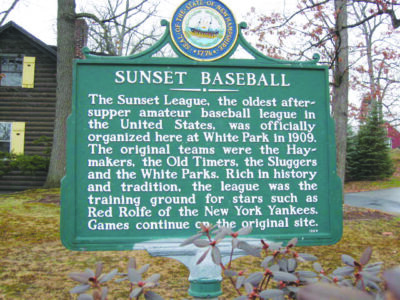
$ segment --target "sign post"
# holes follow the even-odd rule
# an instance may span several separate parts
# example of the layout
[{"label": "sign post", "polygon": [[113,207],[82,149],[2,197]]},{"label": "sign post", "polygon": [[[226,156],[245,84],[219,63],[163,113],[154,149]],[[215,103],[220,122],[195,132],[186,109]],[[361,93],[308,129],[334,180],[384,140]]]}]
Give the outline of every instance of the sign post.
[{"label": "sign post", "polygon": [[[154,47],[140,54],[127,57],[102,57],[90,55],[86,50],[86,60],[77,60],[74,67],[73,108],[68,123],[67,162],[67,174],[62,183],[61,237],[65,247],[74,250],[132,250],[135,244],[170,239],[182,240],[198,231],[202,222],[237,228],[248,226],[254,228],[250,238],[262,238],[274,241],[285,241],[298,236],[300,245],[323,245],[335,243],[340,239],[342,230],[342,200],[341,183],[336,174],[334,128],[329,109],[328,68],[317,64],[318,57],[308,62],[294,62],[277,60],[262,55],[247,43],[240,32],[246,24],[237,25],[229,8],[219,1],[188,0],[178,7],[170,24],[165,21],[166,33]],[[177,57],[160,57],[155,55],[166,46],[170,45]],[[239,45],[252,59],[234,58]]]}]

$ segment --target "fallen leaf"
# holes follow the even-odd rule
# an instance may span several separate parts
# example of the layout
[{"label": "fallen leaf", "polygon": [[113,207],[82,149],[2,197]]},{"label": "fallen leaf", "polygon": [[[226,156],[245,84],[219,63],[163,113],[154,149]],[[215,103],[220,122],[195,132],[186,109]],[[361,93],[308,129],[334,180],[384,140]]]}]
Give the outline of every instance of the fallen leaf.
[{"label": "fallen leaf", "polygon": [[393,236],[393,232],[383,232],[382,235],[385,236]]}]

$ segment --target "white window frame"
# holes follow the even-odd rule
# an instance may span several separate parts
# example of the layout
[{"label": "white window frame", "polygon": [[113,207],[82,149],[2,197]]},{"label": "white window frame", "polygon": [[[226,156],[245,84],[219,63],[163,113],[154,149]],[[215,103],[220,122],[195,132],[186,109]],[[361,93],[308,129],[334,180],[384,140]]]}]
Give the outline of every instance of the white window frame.
[{"label": "white window frame", "polygon": [[[22,86],[23,76],[24,61],[23,60],[24,56],[19,54],[0,54],[0,74],[5,75],[7,75],[7,73],[19,74],[20,75],[19,82],[16,84],[12,85],[8,84],[4,84],[5,81],[6,83],[6,76],[1,79],[0,82],[0,87],[20,87]],[[6,71],[2,70],[2,66],[1,59],[3,59],[4,58],[13,58],[20,59],[21,61],[21,70],[19,71]]]},{"label": "white window frame", "polygon": [[5,137],[2,135],[0,135],[0,142],[3,143],[5,142],[6,143],[8,142],[9,144],[8,151],[6,152],[10,153],[11,151],[11,145],[12,127],[12,122],[0,122],[0,127],[1,125],[0,132],[1,133],[3,129],[3,124],[5,129],[6,124],[7,125],[9,125],[9,131],[8,140],[2,139]]}]

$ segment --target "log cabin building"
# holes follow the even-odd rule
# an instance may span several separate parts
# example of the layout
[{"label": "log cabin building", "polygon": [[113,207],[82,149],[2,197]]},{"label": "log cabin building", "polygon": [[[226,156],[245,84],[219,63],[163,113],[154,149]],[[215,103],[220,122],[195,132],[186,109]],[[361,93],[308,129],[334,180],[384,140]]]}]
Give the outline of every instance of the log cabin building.
[{"label": "log cabin building", "polygon": [[[47,45],[24,29],[11,21],[0,28],[0,148],[1,152],[11,152],[15,154],[36,155],[44,156],[52,141],[56,106],[56,91],[57,85],[56,74],[57,54],[56,47]],[[44,170],[33,173],[25,173],[18,171],[13,171],[0,177],[0,192],[9,192],[41,187],[44,183],[47,174]],[[80,50],[86,43],[87,35],[87,28],[86,23],[78,21],[75,35],[77,40],[75,48]],[[48,139],[48,143],[37,143],[44,139]],[[76,56],[80,56],[80,52],[76,51]]]}]

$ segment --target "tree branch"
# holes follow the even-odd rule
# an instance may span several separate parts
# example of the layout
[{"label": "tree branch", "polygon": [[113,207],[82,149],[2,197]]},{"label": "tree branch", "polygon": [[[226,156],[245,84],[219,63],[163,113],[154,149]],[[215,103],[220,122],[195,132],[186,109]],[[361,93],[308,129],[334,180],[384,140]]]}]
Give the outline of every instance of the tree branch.
[{"label": "tree branch", "polygon": [[[398,3],[394,1],[387,1],[384,3],[380,3],[378,4],[376,0],[353,0],[353,2],[360,3],[371,4],[375,4],[378,8],[378,10],[369,16],[362,20],[356,23],[347,26],[347,28],[351,28],[356,27],[380,15],[388,15],[391,19],[391,21],[392,25],[395,29],[400,27],[400,20],[396,15],[395,10],[393,9],[394,6],[400,6],[400,3]],[[388,7],[387,7],[389,4],[392,8],[389,9]]]},{"label": "tree branch", "polygon": [[9,8],[1,12],[0,11],[0,15],[4,15],[3,16],[0,21],[0,25],[1,27],[8,16],[10,12],[14,9],[16,5],[19,1],[20,0],[14,0],[12,4],[11,4]]},{"label": "tree branch", "polygon": [[312,3],[312,5],[307,6],[297,11],[287,18],[285,18],[285,21],[277,26],[271,27],[272,28],[277,28],[285,26],[288,23],[299,14],[300,14],[306,11],[319,6],[325,4],[331,1],[329,0],[324,0],[324,1],[316,3]]},{"label": "tree branch", "polygon": [[119,14],[116,15],[106,19],[105,19],[101,21],[105,23],[113,21],[116,19],[117,19],[125,14],[129,13],[130,12],[135,10],[139,10],[148,0],[144,0],[135,6],[131,7],[124,11]]}]

